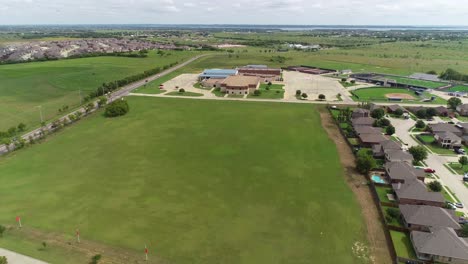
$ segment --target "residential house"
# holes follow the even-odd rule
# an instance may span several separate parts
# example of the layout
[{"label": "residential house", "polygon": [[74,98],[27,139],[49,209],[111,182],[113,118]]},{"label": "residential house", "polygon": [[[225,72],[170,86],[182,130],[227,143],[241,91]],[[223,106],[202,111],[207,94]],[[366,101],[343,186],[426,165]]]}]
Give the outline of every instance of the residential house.
[{"label": "residential house", "polygon": [[432,192],[428,190],[425,184],[418,179],[414,178],[415,179],[409,179],[402,183],[396,183],[392,184],[393,189],[396,197],[399,204],[425,205],[443,207],[445,204],[445,200],[442,194],[438,192]]},{"label": "residential house", "polygon": [[442,106],[437,107],[433,108],[435,109],[436,113],[438,116],[442,116],[447,117],[449,115],[449,111],[446,107]]},{"label": "residential house", "polygon": [[407,228],[413,231],[417,231],[430,232],[430,227],[448,227],[457,230],[461,229],[461,227],[457,220],[457,216],[455,215],[454,210],[447,209],[438,207],[421,205],[399,205],[399,207],[404,225]]},{"label": "residential house", "polygon": [[468,238],[463,238],[459,237],[454,229],[446,227],[436,227],[430,228],[430,232],[412,231],[410,234],[410,238],[417,256],[420,260],[443,263],[468,264]]},{"label": "residential house", "polygon": [[413,157],[410,153],[400,150],[390,150],[385,153],[385,160],[388,162],[401,162],[412,163],[414,159]]},{"label": "residential house", "polygon": [[434,134],[444,132],[450,132],[454,134],[459,137],[461,137],[463,133],[461,129],[460,129],[454,125],[446,123],[437,123],[435,124],[429,124],[428,127],[430,131]]},{"label": "residential house", "polygon": [[387,106],[387,112],[389,113],[393,113],[397,110],[399,109],[403,111],[401,112],[407,112],[406,109],[405,109],[399,105],[389,105],[391,106]]},{"label": "residential house", "polygon": [[354,109],[352,113],[352,117],[353,119],[356,118],[366,117],[370,117],[370,111],[366,109],[360,108],[356,108],[358,109]]},{"label": "residential house", "polygon": [[373,152],[373,156],[377,158],[384,158],[386,153],[392,150],[400,150],[403,148],[402,147],[401,143],[392,140],[389,140],[385,141],[380,143],[380,144],[373,146],[372,150]]},{"label": "residential house", "polygon": [[360,141],[362,147],[373,147],[374,145],[378,145],[383,142],[389,140],[388,137],[387,137],[382,134],[359,134],[358,137]]},{"label": "residential house", "polygon": [[464,116],[468,116],[468,104],[463,104],[459,106],[456,109],[456,110],[460,115]]},{"label": "residential house", "polygon": [[462,137],[462,143],[467,144],[468,144],[468,123],[459,123],[455,126],[458,128],[462,130],[462,134],[461,139]]},{"label": "residential house", "polygon": [[462,140],[463,139],[451,132],[439,132],[434,134],[434,137],[438,143],[438,144],[444,148],[453,149],[462,147]]},{"label": "residential house", "polygon": [[360,118],[355,118],[351,120],[352,125],[355,129],[356,128],[360,126],[372,126],[375,121],[375,119],[374,118],[366,117],[358,117]]},{"label": "residential house", "polygon": [[387,176],[389,180],[392,184],[400,183],[404,183],[411,180],[417,179],[424,182],[426,176],[424,170],[415,168],[406,162],[387,162],[384,166],[385,171]]},{"label": "residential house", "polygon": [[356,135],[365,134],[382,134],[382,128],[377,127],[365,126],[359,126],[355,128],[354,128]]},{"label": "residential house", "polygon": [[369,103],[369,106],[370,112],[375,111],[373,110],[384,108],[383,106],[380,106],[374,103]]}]

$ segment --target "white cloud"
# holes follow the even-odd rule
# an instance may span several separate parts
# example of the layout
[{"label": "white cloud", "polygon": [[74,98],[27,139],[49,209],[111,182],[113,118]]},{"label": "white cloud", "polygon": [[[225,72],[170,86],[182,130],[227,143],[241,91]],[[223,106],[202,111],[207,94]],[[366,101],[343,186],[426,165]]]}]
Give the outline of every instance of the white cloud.
[{"label": "white cloud", "polygon": [[[217,0],[204,0],[199,2],[187,0],[71,0],[0,0],[0,24],[88,23],[205,23],[214,24],[229,23],[238,24],[242,23],[261,24],[388,24],[392,25],[405,24],[419,25],[423,24],[460,25],[467,24],[468,8],[465,0],[313,0],[239,0],[235,1]],[[199,10],[216,11],[208,17]]]}]

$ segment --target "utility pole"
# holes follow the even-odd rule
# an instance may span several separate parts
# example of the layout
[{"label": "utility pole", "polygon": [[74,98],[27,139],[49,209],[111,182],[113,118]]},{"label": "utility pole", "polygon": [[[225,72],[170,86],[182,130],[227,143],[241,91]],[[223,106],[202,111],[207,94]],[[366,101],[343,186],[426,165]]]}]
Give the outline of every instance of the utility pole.
[{"label": "utility pole", "polygon": [[81,94],[81,89],[79,89],[80,105],[84,104],[83,103],[82,100],[83,102]]},{"label": "utility pole", "polygon": [[38,107],[40,112],[40,116],[41,124],[44,122],[43,117],[42,108],[41,104],[40,106],[36,106]]}]

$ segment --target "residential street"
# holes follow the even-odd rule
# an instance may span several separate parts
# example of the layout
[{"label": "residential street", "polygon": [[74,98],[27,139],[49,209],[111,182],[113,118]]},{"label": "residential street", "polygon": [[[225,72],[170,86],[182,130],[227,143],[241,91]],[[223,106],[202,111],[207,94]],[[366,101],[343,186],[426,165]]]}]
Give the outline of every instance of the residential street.
[{"label": "residential street", "polygon": [[[458,162],[458,156],[443,156],[432,153],[429,152],[427,160],[425,161],[428,166],[436,171],[436,175],[440,178],[441,183],[449,188],[453,192],[454,192],[458,199],[463,203],[465,207],[462,211],[468,216],[468,211],[467,207],[468,203],[468,188],[464,185],[462,180],[462,176],[453,174],[443,165],[449,162]],[[395,127],[396,131],[395,135],[403,141],[408,147],[420,145],[411,135],[409,129],[413,127],[416,122],[411,119],[405,120],[403,119],[389,118],[391,122]]]},{"label": "residential street", "polygon": [[8,264],[46,264],[48,263],[23,255],[22,255],[12,251],[0,248],[0,256],[4,256],[7,258]]}]

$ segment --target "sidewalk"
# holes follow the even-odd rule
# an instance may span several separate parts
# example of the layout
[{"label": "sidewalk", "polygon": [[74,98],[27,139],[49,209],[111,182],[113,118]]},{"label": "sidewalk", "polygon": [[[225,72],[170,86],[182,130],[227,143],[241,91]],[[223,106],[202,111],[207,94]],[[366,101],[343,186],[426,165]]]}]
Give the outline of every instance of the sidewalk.
[{"label": "sidewalk", "polygon": [[22,255],[12,251],[0,248],[0,256],[4,256],[7,258],[8,264],[46,264],[48,263],[23,255]]}]

